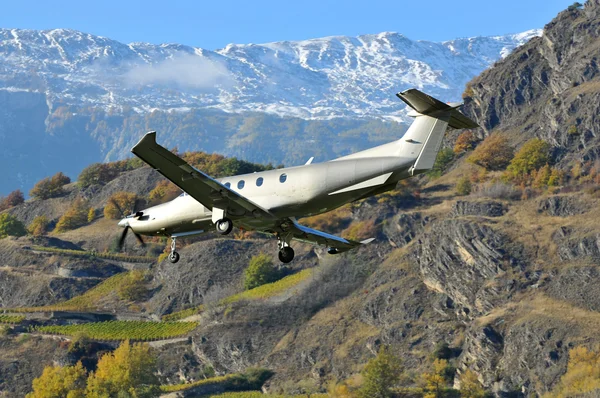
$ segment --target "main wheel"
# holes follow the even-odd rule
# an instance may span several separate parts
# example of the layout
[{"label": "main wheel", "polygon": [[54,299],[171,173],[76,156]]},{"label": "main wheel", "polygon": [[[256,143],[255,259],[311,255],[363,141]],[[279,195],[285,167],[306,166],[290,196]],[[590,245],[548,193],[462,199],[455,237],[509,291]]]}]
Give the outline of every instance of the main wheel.
[{"label": "main wheel", "polygon": [[279,251],[278,255],[279,259],[282,263],[286,263],[286,264],[292,261],[294,257],[294,251],[291,247],[287,246],[285,246]]},{"label": "main wheel", "polygon": [[171,252],[168,257],[169,261],[172,263],[176,263],[179,261],[180,257],[179,253],[175,252]]},{"label": "main wheel", "polygon": [[222,235],[226,235],[230,233],[232,231],[233,227],[233,222],[229,219],[227,217],[216,222],[216,229],[218,233]]}]

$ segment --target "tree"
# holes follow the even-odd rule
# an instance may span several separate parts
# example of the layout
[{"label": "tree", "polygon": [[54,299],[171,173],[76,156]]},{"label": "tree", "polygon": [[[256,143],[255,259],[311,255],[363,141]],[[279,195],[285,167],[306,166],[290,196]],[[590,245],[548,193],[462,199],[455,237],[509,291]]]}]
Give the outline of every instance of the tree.
[{"label": "tree", "polygon": [[69,209],[65,213],[58,221],[55,228],[56,232],[63,232],[74,229],[78,228],[87,224],[89,209],[90,208],[87,201],[82,198],[76,198],[72,203]]},{"label": "tree", "polygon": [[363,386],[359,390],[357,395],[361,398],[387,398],[392,397],[392,387],[398,383],[403,370],[400,359],[393,355],[387,347],[381,346],[377,356],[369,361],[361,373],[362,373],[364,380]]},{"label": "tree", "polygon": [[471,130],[467,130],[458,135],[457,139],[453,148],[453,152],[458,155],[459,154],[471,150],[475,148],[476,144],[479,140],[475,134]]},{"label": "tree", "polygon": [[70,178],[65,175],[61,172],[57,172],[54,176],[45,178],[35,184],[35,185],[30,192],[31,196],[38,199],[45,199],[52,198],[60,196],[64,194],[63,186],[70,183]]},{"label": "tree", "polygon": [[121,191],[114,194],[109,198],[105,207],[104,208],[104,214],[105,218],[116,219],[120,219],[128,215],[133,212],[136,204],[140,199],[135,193]]},{"label": "tree", "polygon": [[96,210],[93,208],[91,206],[88,212],[87,219],[88,223],[91,223],[96,217]]},{"label": "tree", "polygon": [[33,380],[32,387],[33,391],[25,396],[28,398],[83,398],[84,394],[86,379],[86,372],[81,363],[80,361],[76,365],[63,367],[59,366],[49,366],[45,367],[41,376]]},{"label": "tree", "polygon": [[15,216],[7,213],[2,213],[4,214],[0,214],[0,239],[4,238],[8,236],[23,236],[27,234],[25,227],[22,222],[18,220]]},{"label": "tree", "polygon": [[34,219],[28,227],[28,232],[34,236],[41,236],[46,235],[49,226],[49,222],[46,216],[42,215],[34,218]]},{"label": "tree", "polygon": [[538,138],[534,138],[526,142],[515,155],[508,166],[506,172],[508,177],[513,180],[521,178],[539,169],[550,162],[550,144]]},{"label": "tree", "polygon": [[484,398],[486,394],[483,387],[479,381],[476,374],[469,369],[465,370],[460,377],[460,393],[461,397],[466,398]]},{"label": "tree", "polygon": [[278,271],[274,268],[271,257],[265,253],[261,253],[252,257],[248,267],[245,271],[245,277],[244,286],[246,290],[252,289],[259,286],[276,281],[280,276]]},{"label": "tree", "polygon": [[440,177],[447,168],[454,158],[454,153],[452,149],[448,148],[444,148],[439,151],[434,164],[431,170],[427,174],[431,177],[435,178]]},{"label": "tree", "polygon": [[500,134],[495,133],[489,136],[480,144],[476,147],[474,151],[466,160],[483,167],[488,170],[500,170],[506,167],[513,157],[514,149],[510,146],[508,138]]},{"label": "tree", "polygon": [[0,211],[6,210],[7,209],[18,205],[24,202],[24,197],[23,193],[19,190],[16,190],[9,193],[9,195],[4,198],[0,199]]},{"label": "tree", "polygon": [[148,344],[131,344],[126,340],[114,352],[105,354],[98,362],[96,371],[89,376],[87,381],[86,398],[97,398],[125,396],[140,398],[147,398],[158,397],[160,394],[159,381],[156,375],[157,368],[156,359]]},{"label": "tree", "polygon": [[433,367],[432,372],[422,374],[422,376],[425,386],[426,396],[437,397],[442,397],[450,378],[450,373],[454,373],[454,370],[448,363],[447,359],[436,359],[433,363]]},{"label": "tree", "polygon": [[469,177],[465,176],[461,178],[457,181],[456,187],[456,191],[458,195],[463,196],[469,195],[471,193],[472,187]]},{"label": "tree", "polygon": [[543,397],[553,397],[562,398],[580,396],[587,394],[586,396],[597,396],[600,392],[600,346],[594,350],[590,350],[582,346],[578,346],[570,350],[567,371],[562,377],[552,392]]},{"label": "tree", "polygon": [[181,191],[176,185],[171,182],[167,180],[160,180],[156,185],[152,191],[150,191],[149,196],[150,201],[155,202],[165,202],[173,199],[177,197],[181,192]]}]

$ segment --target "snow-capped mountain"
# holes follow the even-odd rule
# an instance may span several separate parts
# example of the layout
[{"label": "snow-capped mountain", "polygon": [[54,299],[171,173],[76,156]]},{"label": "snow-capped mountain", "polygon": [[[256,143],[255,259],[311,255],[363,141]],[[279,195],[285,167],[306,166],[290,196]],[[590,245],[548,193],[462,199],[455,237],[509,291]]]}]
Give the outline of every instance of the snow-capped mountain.
[{"label": "snow-capped mountain", "polygon": [[308,119],[326,119],[334,117],[357,117],[402,118],[404,105],[393,95],[398,91],[410,87],[418,87],[446,101],[458,101],[466,83],[494,62],[531,38],[541,34],[541,30],[531,30],[523,33],[503,36],[466,38],[444,42],[414,41],[400,34],[391,32],[353,37],[336,36],[295,42],[278,42],[263,44],[231,44],[220,50],[213,51],[176,44],[155,45],[144,43],[125,44],[106,38],[66,29],[44,30],[0,29],[0,89],[15,91],[37,91],[45,93],[50,110],[57,104],[81,107],[102,107],[116,111],[129,107],[140,113],[156,109],[185,111],[191,108],[215,108],[230,112],[256,111]]}]

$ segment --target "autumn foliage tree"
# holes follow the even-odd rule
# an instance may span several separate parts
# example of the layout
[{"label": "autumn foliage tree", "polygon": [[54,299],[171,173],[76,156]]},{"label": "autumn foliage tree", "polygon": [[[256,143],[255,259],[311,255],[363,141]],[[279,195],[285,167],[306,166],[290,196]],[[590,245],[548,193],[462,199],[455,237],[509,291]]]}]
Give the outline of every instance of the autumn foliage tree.
[{"label": "autumn foliage tree", "polygon": [[119,219],[131,214],[134,210],[137,201],[142,199],[134,193],[121,191],[114,194],[109,198],[105,207],[104,208],[104,217],[112,219]]},{"label": "autumn foliage tree", "polygon": [[42,215],[34,218],[30,225],[28,227],[28,232],[34,236],[41,236],[45,235],[48,231],[49,225],[49,221],[46,216]]},{"label": "autumn foliage tree", "polygon": [[114,352],[105,354],[98,362],[96,371],[91,374],[87,381],[86,398],[118,397],[123,396],[142,398],[158,397],[160,394],[159,381],[156,375],[157,369],[156,358],[153,354],[149,345],[136,343],[130,345],[129,341],[124,341]]},{"label": "autumn foliage tree", "polygon": [[24,202],[24,197],[23,193],[19,190],[15,190],[10,193],[5,197],[4,198],[0,198],[0,211],[6,210],[7,209],[18,205]]},{"label": "autumn foliage tree", "polygon": [[566,373],[562,376],[558,384],[552,392],[544,396],[544,398],[563,398],[579,396],[596,396],[600,395],[600,346],[593,351],[581,345],[570,350],[569,355],[569,359]]},{"label": "autumn foliage tree", "polygon": [[485,390],[479,381],[475,373],[469,369],[466,369],[462,374],[460,378],[460,394],[461,398],[485,398],[486,394]]},{"label": "autumn foliage tree", "polygon": [[140,167],[144,164],[140,160],[136,158],[108,163],[94,163],[82,170],[78,177],[78,185],[83,188],[86,188],[93,185],[104,185],[118,177],[121,172],[135,169]]},{"label": "autumn foliage tree", "polygon": [[72,203],[69,209],[65,213],[58,221],[55,228],[56,232],[63,232],[75,229],[85,225],[88,223],[88,215],[90,207],[88,203],[85,199],[81,198],[76,198]]},{"label": "autumn foliage tree", "polygon": [[41,376],[33,380],[32,387],[33,391],[25,396],[28,398],[83,398],[86,385],[86,372],[80,361],[76,365],[63,367],[59,366],[47,366],[43,371]]},{"label": "autumn foliage tree", "polygon": [[64,194],[63,186],[71,182],[70,178],[61,172],[57,172],[54,176],[45,178],[38,182],[30,191],[31,196],[37,199],[45,199],[52,198],[60,196]]},{"label": "autumn foliage tree", "polygon": [[177,197],[181,193],[181,189],[171,182],[167,180],[160,180],[156,185],[152,191],[150,191],[149,196],[150,201],[156,203],[161,202],[165,202],[173,199]]},{"label": "autumn foliage tree", "polygon": [[458,135],[457,139],[453,148],[453,152],[458,155],[458,154],[469,151],[474,149],[476,145],[479,140],[477,136],[471,130],[467,130]]},{"label": "autumn foliage tree", "polygon": [[507,177],[512,180],[520,180],[525,179],[534,171],[536,171],[550,162],[550,144],[538,138],[534,138],[526,142],[515,155],[508,166],[506,172]]},{"label": "autumn foliage tree", "polygon": [[510,162],[513,157],[514,151],[512,147],[510,146],[508,138],[500,134],[492,134],[485,139],[482,143],[478,145],[471,155],[466,160],[483,167],[488,170],[500,170],[505,168]]},{"label": "autumn foliage tree", "polygon": [[400,359],[390,352],[389,347],[381,346],[377,356],[369,361],[363,370],[362,374],[364,382],[358,393],[359,398],[388,398],[393,396],[392,388],[399,382],[403,369]]}]

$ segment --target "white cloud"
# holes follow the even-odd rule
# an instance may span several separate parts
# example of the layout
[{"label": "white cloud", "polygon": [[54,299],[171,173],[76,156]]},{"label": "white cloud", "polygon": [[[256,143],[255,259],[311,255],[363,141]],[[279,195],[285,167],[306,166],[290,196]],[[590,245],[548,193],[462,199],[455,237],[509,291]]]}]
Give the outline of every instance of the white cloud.
[{"label": "white cloud", "polygon": [[137,85],[162,84],[170,86],[175,85],[181,87],[185,87],[201,89],[211,89],[218,85],[229,85],[233,83],[232,77],[224,64],[199,56],[188,54],[183,54],[165,60],[155,64],[149,64],[137,65],[124,74],[125,81],[130,84]]}]

